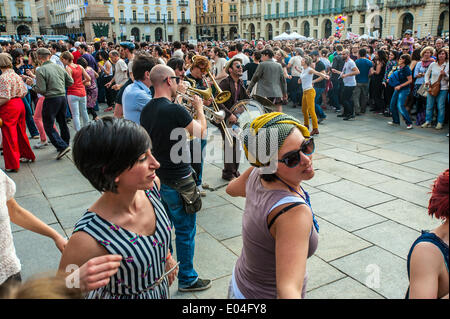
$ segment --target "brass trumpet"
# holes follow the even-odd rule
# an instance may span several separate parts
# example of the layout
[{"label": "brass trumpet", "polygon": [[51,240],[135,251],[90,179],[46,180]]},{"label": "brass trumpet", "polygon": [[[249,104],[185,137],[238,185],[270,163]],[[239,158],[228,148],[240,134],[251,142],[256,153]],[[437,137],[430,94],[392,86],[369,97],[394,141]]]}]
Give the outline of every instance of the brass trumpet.
[{"label": "brass trumpet", "polygon": [[[223,110],[215,111],[212,110],[205,106],[204,105],[204,110],[206,118],[211,122],[214,122],[218,124],[224,121],[225,117],[225,113]],[[196,112],[192,104],[193,100],[193,96],[188,94],[177,91],[177,100],[179,96],[180,97],[190,102],[189,104],[182,104],[186,109],[189,112],[195,117],[195,112]]]},{"label": "brass trumpet", "polygon": [[214,76],[210,73],[210,65],[209,60],[205,57],[200,55],[196,55],[192,57],[192,60],[195,66],[199,67],[202,71],[202,73],[206,74],[212,81],[215,88],[217,92],[217,94],[214,98],[216,102],[216,103],[221,104],[226,102],[231,96],[231,92],[227,91],[224,91],[220,88],[215,80]]}]

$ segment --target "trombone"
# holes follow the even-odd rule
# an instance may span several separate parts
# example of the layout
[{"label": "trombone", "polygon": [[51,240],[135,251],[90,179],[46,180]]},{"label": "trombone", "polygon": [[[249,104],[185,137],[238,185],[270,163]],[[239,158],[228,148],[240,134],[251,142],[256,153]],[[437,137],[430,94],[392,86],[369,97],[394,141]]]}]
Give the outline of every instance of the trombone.
[{"label": "trombone", "polygon": [[[212,102],[213,106],[215,112],[221,112],[217,104],[222,104],[229,100],[231,96],[231,91],[222,91],[218,85],[210,71],[210,64],[208,58],[200,55],[196,55],[192,57],[193,65],[195,65],[201,69],[202,73],[206,74],[211,79],[217,93]],[[234,146],[233,145],[233,139],[224,121],[217,123],[222,127],[226,139],[230,147]],[[212,88],[210,84],[205,77],[204,75],[204,79],[208,87],[207,90],[190,89],[190,91],[199,91],[204,92],[208,94],[206,99],[202,94],[203,100],[208,100],[212,95]]]}]

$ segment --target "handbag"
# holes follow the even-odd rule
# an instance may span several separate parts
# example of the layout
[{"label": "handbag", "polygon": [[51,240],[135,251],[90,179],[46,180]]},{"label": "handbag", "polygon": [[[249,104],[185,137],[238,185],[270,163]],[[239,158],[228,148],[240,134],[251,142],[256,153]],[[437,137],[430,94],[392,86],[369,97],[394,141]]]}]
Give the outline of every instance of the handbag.
[{"label": "handbag", "polygon": [[161,182],[174,189],[179,193],[182,200],[184,209],[187,214],[194,214],[202,209],[202,202],[200,193],[198,189],[193,174],[185,178],[173,181],[173,180],[168,181],[162,180]]},{"label": "handbag", "polygon": [[417,94],[423,97],[427,97],[428,93],[427,87],[426,86],[424,82],[419,88],[417,91]]},{"label": "handbag", "polygon": [[440,75],[437,81],[431,85],[428,91],[429,94],[434,97],[438,96],[438,95],[440,91],[440,85],[442,77],[442,75]]},{"label": "handbag", "polygon": [[0,129],[3,125],[3,121],[0,117]]}]

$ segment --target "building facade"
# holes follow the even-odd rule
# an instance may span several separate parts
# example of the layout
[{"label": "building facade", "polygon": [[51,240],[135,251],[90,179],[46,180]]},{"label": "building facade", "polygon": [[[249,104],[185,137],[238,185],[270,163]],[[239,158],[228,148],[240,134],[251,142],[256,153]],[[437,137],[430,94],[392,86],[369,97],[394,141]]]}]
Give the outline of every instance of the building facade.
[{"label": "building facade", "polygon": [[47,34],[67,35],[71,37],[76,37],[86,33],[85,21],[92,18],[85,16],[88,12],[89,3],[104,7],[104,12],[110,16],[110,40],[119,41],[123,40],[148,41],[173,41],[178,40],[185,41],[196,38],[195,19],[195,8],[193,1],[183,0],[38,0],[47,11],[39,10],[39,18],[41,30]]},{"label": "building facade", "polygon": [[262,38],[268,40],[284,32],[296,32],[307,37],[313,37],[317,39],[327,38],[335,33],[334,16],[343,15],[348,16],[343,33],[344,39],[347,31],[361,35],[365,34],[383,37],[392,36],[396,38],[400,37],[406,29],[411,29],[419,39],[428,35],[436,35],[449,34],[449,0],[330,0],[240,0],[240,18],[239,29],[242,37],[250,40]]},{"label": "building facade", "polygon": [[239,0],[195,0],[197,39],[202,40],[208,39],[211,40],[232,40],[239,37],[239,20],[238,18]]},{"label": "building facade", "polygon": [[115,34],[118,39],[133,39],[137,41],[187,41],[190,39],[195,39],[195,8],[193,1],[183,0],[103,0],[107,5],[111,17],[114,17],[113,28]]},{"label": "building facade", "polygon": [[41,34],[62,35],[67,35],[70,37],[75,38],[84,34],[84,20],[86,13],[86,9],[88,4],[88,0],[37,0],[36,3],[39,9],[38,12],[39,23]]},{"label": "building facade", "polygon": [[39,26],[36,8],[34,0],[0,0],[0,35],[5,36],[21,37],[28,35],[35,35],[39,34]]}]

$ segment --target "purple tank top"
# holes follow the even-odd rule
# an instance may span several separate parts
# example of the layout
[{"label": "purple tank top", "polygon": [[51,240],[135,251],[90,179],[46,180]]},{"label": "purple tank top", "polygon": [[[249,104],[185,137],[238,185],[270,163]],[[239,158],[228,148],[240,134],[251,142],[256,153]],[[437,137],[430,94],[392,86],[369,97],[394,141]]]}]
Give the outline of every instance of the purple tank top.
[{"label": "purple tank top", "polygon": [[[234,272],[236,283],[241,293],[248,299],[276,299],[277,295],[276,282],[276,266],[275,241],[268,228],[267,218],[271,211],[273,206],[285,197],[293,197],[291,192],[283,190],[269,190],[263,187],[258,169],[254,169],[249,176],[246,186],[246,203],[243,217],[242,230],[243,246],[241,254],[237,261]],[[318,244],[318,234],[313,225],[311,232],[308,253],[308,258],[313,255],[317,248]],[[302,290],[302,297],[305,297],[307,278],[306,272]]]}]

